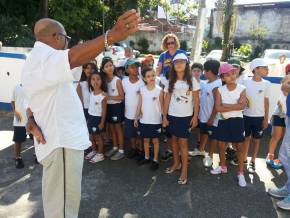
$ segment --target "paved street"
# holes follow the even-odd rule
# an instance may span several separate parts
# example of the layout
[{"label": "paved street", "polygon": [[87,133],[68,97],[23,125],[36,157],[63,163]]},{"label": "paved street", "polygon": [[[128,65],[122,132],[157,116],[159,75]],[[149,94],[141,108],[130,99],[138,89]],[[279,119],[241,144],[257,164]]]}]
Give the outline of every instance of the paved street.
[{"label": "paved street", "polygon": [[[275,199],[271,199],[266,192],[268,188],[282,185],[285,180],[285,176],[281,170],[276,171],[267,169],[265,163],[265,158],[269,136],[266,136],[263,142],[257,163],[257,174],[253,176],[245,175],[249,185],[245,188],[238,187],[236,180],[236,167],[230,166],[228,175],[214,176],[202,167],[202,159],[198,157],[191,159],[189,167],[189,183],[185,186],[177,186],[178,173],[171,175],[164,175],[164,170],[170,163],[163,163],[157,173],[152,173],[147,166],[138,167],[134,161],[125,159],[121,161],[114,162],[107,160],[101,163],[93,165],[86,162],[84,166],[81,207],[79,217],[83,218],[98,217],[148,217],[152,218],[189,217],[211,218],[216,217],[226,218],[245,217],[271,218],[276,217],[283,218],[290,217],[290,213],[275,209]],[[34,164],[32,143],[29,139],[23,148],[24,170],[15,169],[13,160],[12,133],[12,117],[0,113],[0,217],[33,217],[38,218],[43,217],[41,197],[41,166]],[[191,145],[194,145],[194,136],[191,140]],[[215,165],[218,160],[216,154]]]}]

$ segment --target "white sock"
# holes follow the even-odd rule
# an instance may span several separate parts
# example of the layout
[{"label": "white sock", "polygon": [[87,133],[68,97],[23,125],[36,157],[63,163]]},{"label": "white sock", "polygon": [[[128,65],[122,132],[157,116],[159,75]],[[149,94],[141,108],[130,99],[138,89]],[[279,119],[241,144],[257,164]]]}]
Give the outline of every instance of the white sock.
[{"label": "white sock", "polygon": [[145,159],[148,160],[150,160],[148,159],[150,158],[145,156]]},{"label": "white sock", "polygon": [[115,146],[114,145],[113,150],[118,150],[118,148],[119,147]]},{"label": "white sock", "polygon": [[124,149],[119,149],[119,152],[123,154],[124,153]]}]

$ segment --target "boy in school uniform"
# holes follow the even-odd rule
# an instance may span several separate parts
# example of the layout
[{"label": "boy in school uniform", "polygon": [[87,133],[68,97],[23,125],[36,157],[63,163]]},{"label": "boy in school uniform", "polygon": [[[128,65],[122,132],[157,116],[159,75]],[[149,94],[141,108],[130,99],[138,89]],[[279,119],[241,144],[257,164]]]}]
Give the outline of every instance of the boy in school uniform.
[{"label": "boy in school uniform", "polygon": [[268,73],[268,66],[264,59],[258,58],[253,60],[250,64],[250,69],[253,73],[253,77],[250,79],[244,80],[243,84],[246,88],[247,106],[243,113],[244,114],[245,134],[245,140],[244,144],[245,148],[245,153],[244,160],[247,160],[248,151],[250,142],[252,137],[253,147],[253,154],[247,170],[251,173],[255,173],[255,160],[257,156],[259,150],[260,140],[262,138],[264,129],[268,128],[269,108],[269,103],[270,87],[271,83],[268,81],[263,79]]},{"label": "boy in school uniform", "polygon": [[13,122],[14,130],[13,140],[15,144],[14,149],[15,147],[15,167],[19,169],[23,168],[24,164],[21,155],[21,149],[22,143],[26,141],[27,136],[25,126],[27,122],[26,110],[28,106],[27,107],[27,102],[21,83],[14,88],[14,89],[11,103],[14,114],[14,118]]},{"label": "boy in school uniform", "polygon": [[123,88],[125,95],[125,116],[124,129],[125,137],[130,140],[131,149],[127,155],[128,158],[133,158],[139,155],[142,149],[140,146],[140,140],[138,140],[138,129],[134,127],[135,114],[137,110],[138,102],[138,97],[140,90],[145,84],[139,75],[139,70],[140,64],[137,59],[128,59],[125,65],[125,69],[129,77],[125,77],[122,81]]}]

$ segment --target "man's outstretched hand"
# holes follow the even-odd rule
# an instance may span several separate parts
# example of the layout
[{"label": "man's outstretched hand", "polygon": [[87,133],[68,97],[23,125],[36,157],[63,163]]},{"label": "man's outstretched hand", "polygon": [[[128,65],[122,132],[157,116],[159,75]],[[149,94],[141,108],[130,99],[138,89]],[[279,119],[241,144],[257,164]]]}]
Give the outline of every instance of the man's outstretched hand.
[{"label": "man's outstretched hand", "polygon": [[26,125],[26,130],[27,132],[32,134],[36,139],[38,143],[43,144],[47,143],[46,142],[42,132],[40,128],[36,123],[34,119],[30,118],[29,120],[28,118],[28,121]]},{"label": "man's outstretched hand", "polygon": [[124,40],[129,36],[135,33],[139,30],[138,26],[141,19],[140,18],[140,14],[134,9],[133,9],[126,12],[118,18],[117,22],[116,23],[111,30],[109,36],[110,39],[111,37],[112,42],[118,42]]}]

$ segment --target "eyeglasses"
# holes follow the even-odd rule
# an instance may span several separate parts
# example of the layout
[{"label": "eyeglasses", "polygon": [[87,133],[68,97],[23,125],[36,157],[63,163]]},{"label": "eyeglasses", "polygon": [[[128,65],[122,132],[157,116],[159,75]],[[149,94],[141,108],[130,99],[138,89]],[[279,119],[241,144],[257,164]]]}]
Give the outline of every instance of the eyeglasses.
[{"label": "eyeglasses", "polygon": [[172,42],[167,42],[168,47],[170,45],[175,45],[175,41],[170,41]]},{"label": "eyeglasses", "polygon": [[71,37],[62,33],[55,33],[53,34],[54,36],[59,35],[65,37],[66,41],[69,43],[71,41]]}]

